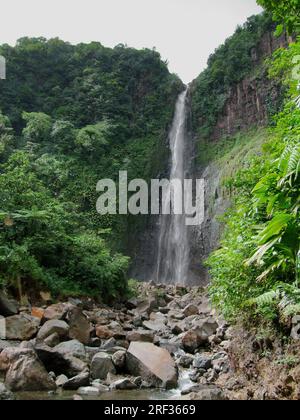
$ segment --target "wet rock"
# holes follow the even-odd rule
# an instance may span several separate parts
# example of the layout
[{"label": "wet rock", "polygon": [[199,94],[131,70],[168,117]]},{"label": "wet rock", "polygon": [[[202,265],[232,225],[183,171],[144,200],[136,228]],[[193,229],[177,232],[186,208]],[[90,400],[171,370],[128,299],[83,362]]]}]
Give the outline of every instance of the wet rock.
[{"label": "wet rock", "polygon": [[17,315],[19,312],[19,306],[17,302],[13,300],[8,298],[8,297],[4,292],[0,291],[0,315],[7,317],[10,316]]},{"label": "wet rock", "polygon": [[113,354],[112,359],[113,363],[118,370],[120,370],[124,369],[126,362],[126,351],[124,351],[120,350]]},{"label": "wet rock", "polygon": [[88,345],[90,341],[90,328],[91,328],[89,320],[85,316],[80,308],[75,306],[71,306],[67,313],[67,320],[69,327],[69,337],[78,341],[86,345]]},{"label": "wet rock", "polygon": [[178,373],[174,361],[167,350],[158,347],[150,343],[132,342],[128,350],[126,358],[126,365],[128,372],[135,376],[141,376],[143,380],[150,383],[154,386],[168,388],[176,387],[178,378]]},{"label": "wet rock", "polygon": [[202,369],[207,370],[211,368],[212,368],[212,360],[208,357],[200,355],[197,355],[193,362],[193,366],[197,369]]},{"label": "wet rock", "polygon": [[56,386],[59,387],[63,387],[63,385],[65,385],[68,381],[68,380],[67,376],[63,375],[59,375],[56,380],[55,383],[56,381]]},{"label": "wet rock", "polygon": [[144,330],[135,330],[137,331],[132,331],[127,333],[126,337],[127,341],[132,342],[136,341],[143,342],[148,342],[153,343],[154,338],[154,334],[152,331]]},{"label": "wet rock", "polygon": [[194,360],[191,356],[185,355],[183,356],[181,356],[178,360],[178,365],[184,368],[188,368],[193,364],[193,360]]},{"label": "wet rock", "polygon": [[80,387],[77,392],[79,395],[86,396],[99,396],[100,394],[100,390],[99,392],[98,388],[97,388],[89,386],[87,387]]},{"label": "wet rock", "polygon": [[2,383],[0,383],[0,401],[9,400],[15,400],[15,398],[12,392],[6,388],[6,386]]},{"label": "wet rock", "polygon": [[105,385],[98,379],[92,382],[92,386],[98,389],[98,391],[102,393],[107,392],[111,391],[110,390],[109,386]]},{"label": "wet rock", "polygon": [[52,349],[56,352],[64,355],[69,354],[82,360],[86,360],[86,353],[85,348],[83,344],[77,340],[72,340],[65,342],[61,343],[56,346]]},{"label": "wet rock", "polygon": [[3,351],[0,355],[0,366],[6,370],[5,384],[10,390],[15,392],[20,391],[42,391],[55,390],[56,386],[54,381],[50,376],[34,351],[29,349],[22,349],[10,348]]},{"label": "wet rock", "polygon": [[125,378],[123,379],[117,380],[116,382],[112,383],[111,388],[111,389],[122,390],[132,390],[137,388],[137,385],[127,378]]},{"label": "wet rock", "polygon": [[83,401],[83,398],[79,395],[75,394],[72,399],[74,400],[72,401]]},{"label": "wet rock", "polygon": [[85,371],[69,379],[68,380],[68,381],[64,383],[63,388],[67,390],[76,390],[81,387],[85,387],[89,385],[90,379],[90,375],[89,371]]},{"label": "wet rock", "polygon": [[11,316],[5,319],[6,325],[6,340],[14,340],[27,341],[34,337],[37,333],[40,322],[40,320],[29,315],[23,314]]},{"label": "wet rock", "polygon": [[197,306],[193,304],[191,304],[187,305],[184,309],[183,312],[186,318],[187,317],[194,315],[198,315],[199,314],[199,310]]},{"label": "wet rock", "polygon": [[102,353],[98,353],[93,357],[91,365],[91,377],[94,379],[106,379],[108,374],[110,373],[115,374],[116,370],[112,361],[112,358],[106,353],[100,352]]},{"label": "wet rock", "polygon": [[44,340],[48,337],[55,333],[62,339],[68,337],[69,328],[68,324],[64,321],[53,319],[54,320],[47,321],[41,328],[38,333],[37,338],[39,340]]}]

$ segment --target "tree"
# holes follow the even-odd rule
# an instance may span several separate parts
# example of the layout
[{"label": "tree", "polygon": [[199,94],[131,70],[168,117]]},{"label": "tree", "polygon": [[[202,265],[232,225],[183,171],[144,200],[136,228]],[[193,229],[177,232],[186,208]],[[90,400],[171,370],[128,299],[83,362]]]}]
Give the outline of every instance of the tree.
[{"label": "tree", "polygon": [[273,14],[274,20],[277,22],[283,22],[278,28],[279,33],[286,27],[289,33],[293,33],[295,31],[299,32],[300,28],[300,0],[257,0],[257,3]]}]

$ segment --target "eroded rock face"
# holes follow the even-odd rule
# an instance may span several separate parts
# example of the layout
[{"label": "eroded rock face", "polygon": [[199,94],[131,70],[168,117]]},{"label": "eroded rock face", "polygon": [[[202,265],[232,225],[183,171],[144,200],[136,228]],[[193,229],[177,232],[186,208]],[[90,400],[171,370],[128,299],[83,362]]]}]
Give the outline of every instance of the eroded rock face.
[{"label": "eroded rock face", "polygon": [[172,388],[176,387],[178,379],[178,372],[174,361],[168,351],[165,349],[160,348],[150,343],[132,342],[127,352],[126,363],[128,371],[135,376],[141,376],[146,381],[150,383],[154,386],[166,388]]},{"label": "eroded rock face", "polygon": [[40,323],[39,319],[26,314],[22,314],[11,316],[5,319],[6,325],[6,340],[14,340],[25,341],[29,340],[34,337],[37,333]]},{"label": "eroded rock face", "polygon": [[56,389],[56,385],[53,379],[48,374],[48,373],[36,354],[34,350],[28,349],[22,349],[10,348],[3,351],[0,356],[0,365],[6,368],[5,384],[10,390],[15,392],[20,391],[47,391]]}]

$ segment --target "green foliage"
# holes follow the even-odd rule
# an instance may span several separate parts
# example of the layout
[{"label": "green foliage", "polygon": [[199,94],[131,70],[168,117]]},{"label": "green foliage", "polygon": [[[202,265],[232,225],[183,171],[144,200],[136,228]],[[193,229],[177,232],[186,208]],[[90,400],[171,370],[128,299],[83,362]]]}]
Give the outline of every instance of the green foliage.
[{"label": "green foliage", "polygon": [[257,3],[273,14],[274,20],[278,22],[282,22],[282,24],[278,26],[277,33],[282,33],[284,26],[287,28],[290,33],[300,30],[300,0],[257,0]]},{"label": "green foliage", "polygon": [[225,43],[217,49],[213,55],[211,55],[208,61],[208,66],[193,83],[193,95],[192,99],[193,119],[193,124],[195,129],[201,138],[208,138],[216,124],[218,117],[223,110],[231,88],[256,69],[258,64],[252,59],[251,52],[257,45],[264,33],[273,29],[274,27],[270,14],[264,14],[250,17],[243,26],[238,28],[233,36],[227,39]]},{"label": "green foliage", "polygon": [[227,317],[235,319],[241,316],[259,315],[268,320],[286,322],[292,316],[300,313],[300,291],[299,286],[300,264],[300,226],[299,211],[300,181],[299,171],[300,163],[299,143],[300,135],[300,110],[295,103],[297,91],[294,87],[294,58],[299,52],[299,42],[285,52],[276,53],[272,62],[271,74],[285,79],[285,83],[290,85],[290,96],[284,110],[276,118],[276,126],[270,131],[260,152],[253,156],[249,156],[241,162],[240,169],[231,180],[226,179],[226,184],[235,195],[234,205],[226,217],[226,226],[221,248],[211,255],[208,261],[213,279],[211,289],[211,295],[215,303]]},{"label": "green foliage", "polygon": [[169,73],[167,65],[154,50],[137,50],[120,45],[111,50],[98,43],[71,45],[58,39],[23,38],[13,47],[0,45],[0,54],[6,57],[8,78],[0,81],[0,108],[7,117],[0,115],[0,183],[0,284],[8,287],[27,290],[41,288],[50,289],[55,295],[86,294],[99,296],[104,300],[121,297],[127,292],[127,271],[129,259],[119,253],[128,251],[128,243],[146,221],[142,218],[134,220],[125,216],[100,216],[96,211],[96,183],[103,178],[117,179],[120,170],[127,170],[130,178],[153,178],[165,165],[167,153],[165,143],[166,131],[172,119],[175,101],[183,86],[178,77]]}]

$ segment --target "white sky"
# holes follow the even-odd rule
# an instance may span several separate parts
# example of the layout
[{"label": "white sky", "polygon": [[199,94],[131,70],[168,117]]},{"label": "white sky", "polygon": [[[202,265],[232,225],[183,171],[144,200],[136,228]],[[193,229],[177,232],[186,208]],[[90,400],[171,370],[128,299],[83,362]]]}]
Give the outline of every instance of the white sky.
[{"label": "white sky", "polygon": [[189,82],[196,77],[205,66],[209,55],[229,36],[233,33],[237,25],[243,23],[247,17],[261,11],[254,0],[0,0],[0,44],[5,43],[14,44],[18,38],[25,36],[43,36],[47,38],[57,37],[72,43],[99,41],[104,45],[111,47],[121,43],[138,48],[149,47],[156,47],[164,59],[169,61],[170,70],[178,74],[185,83]]}]

